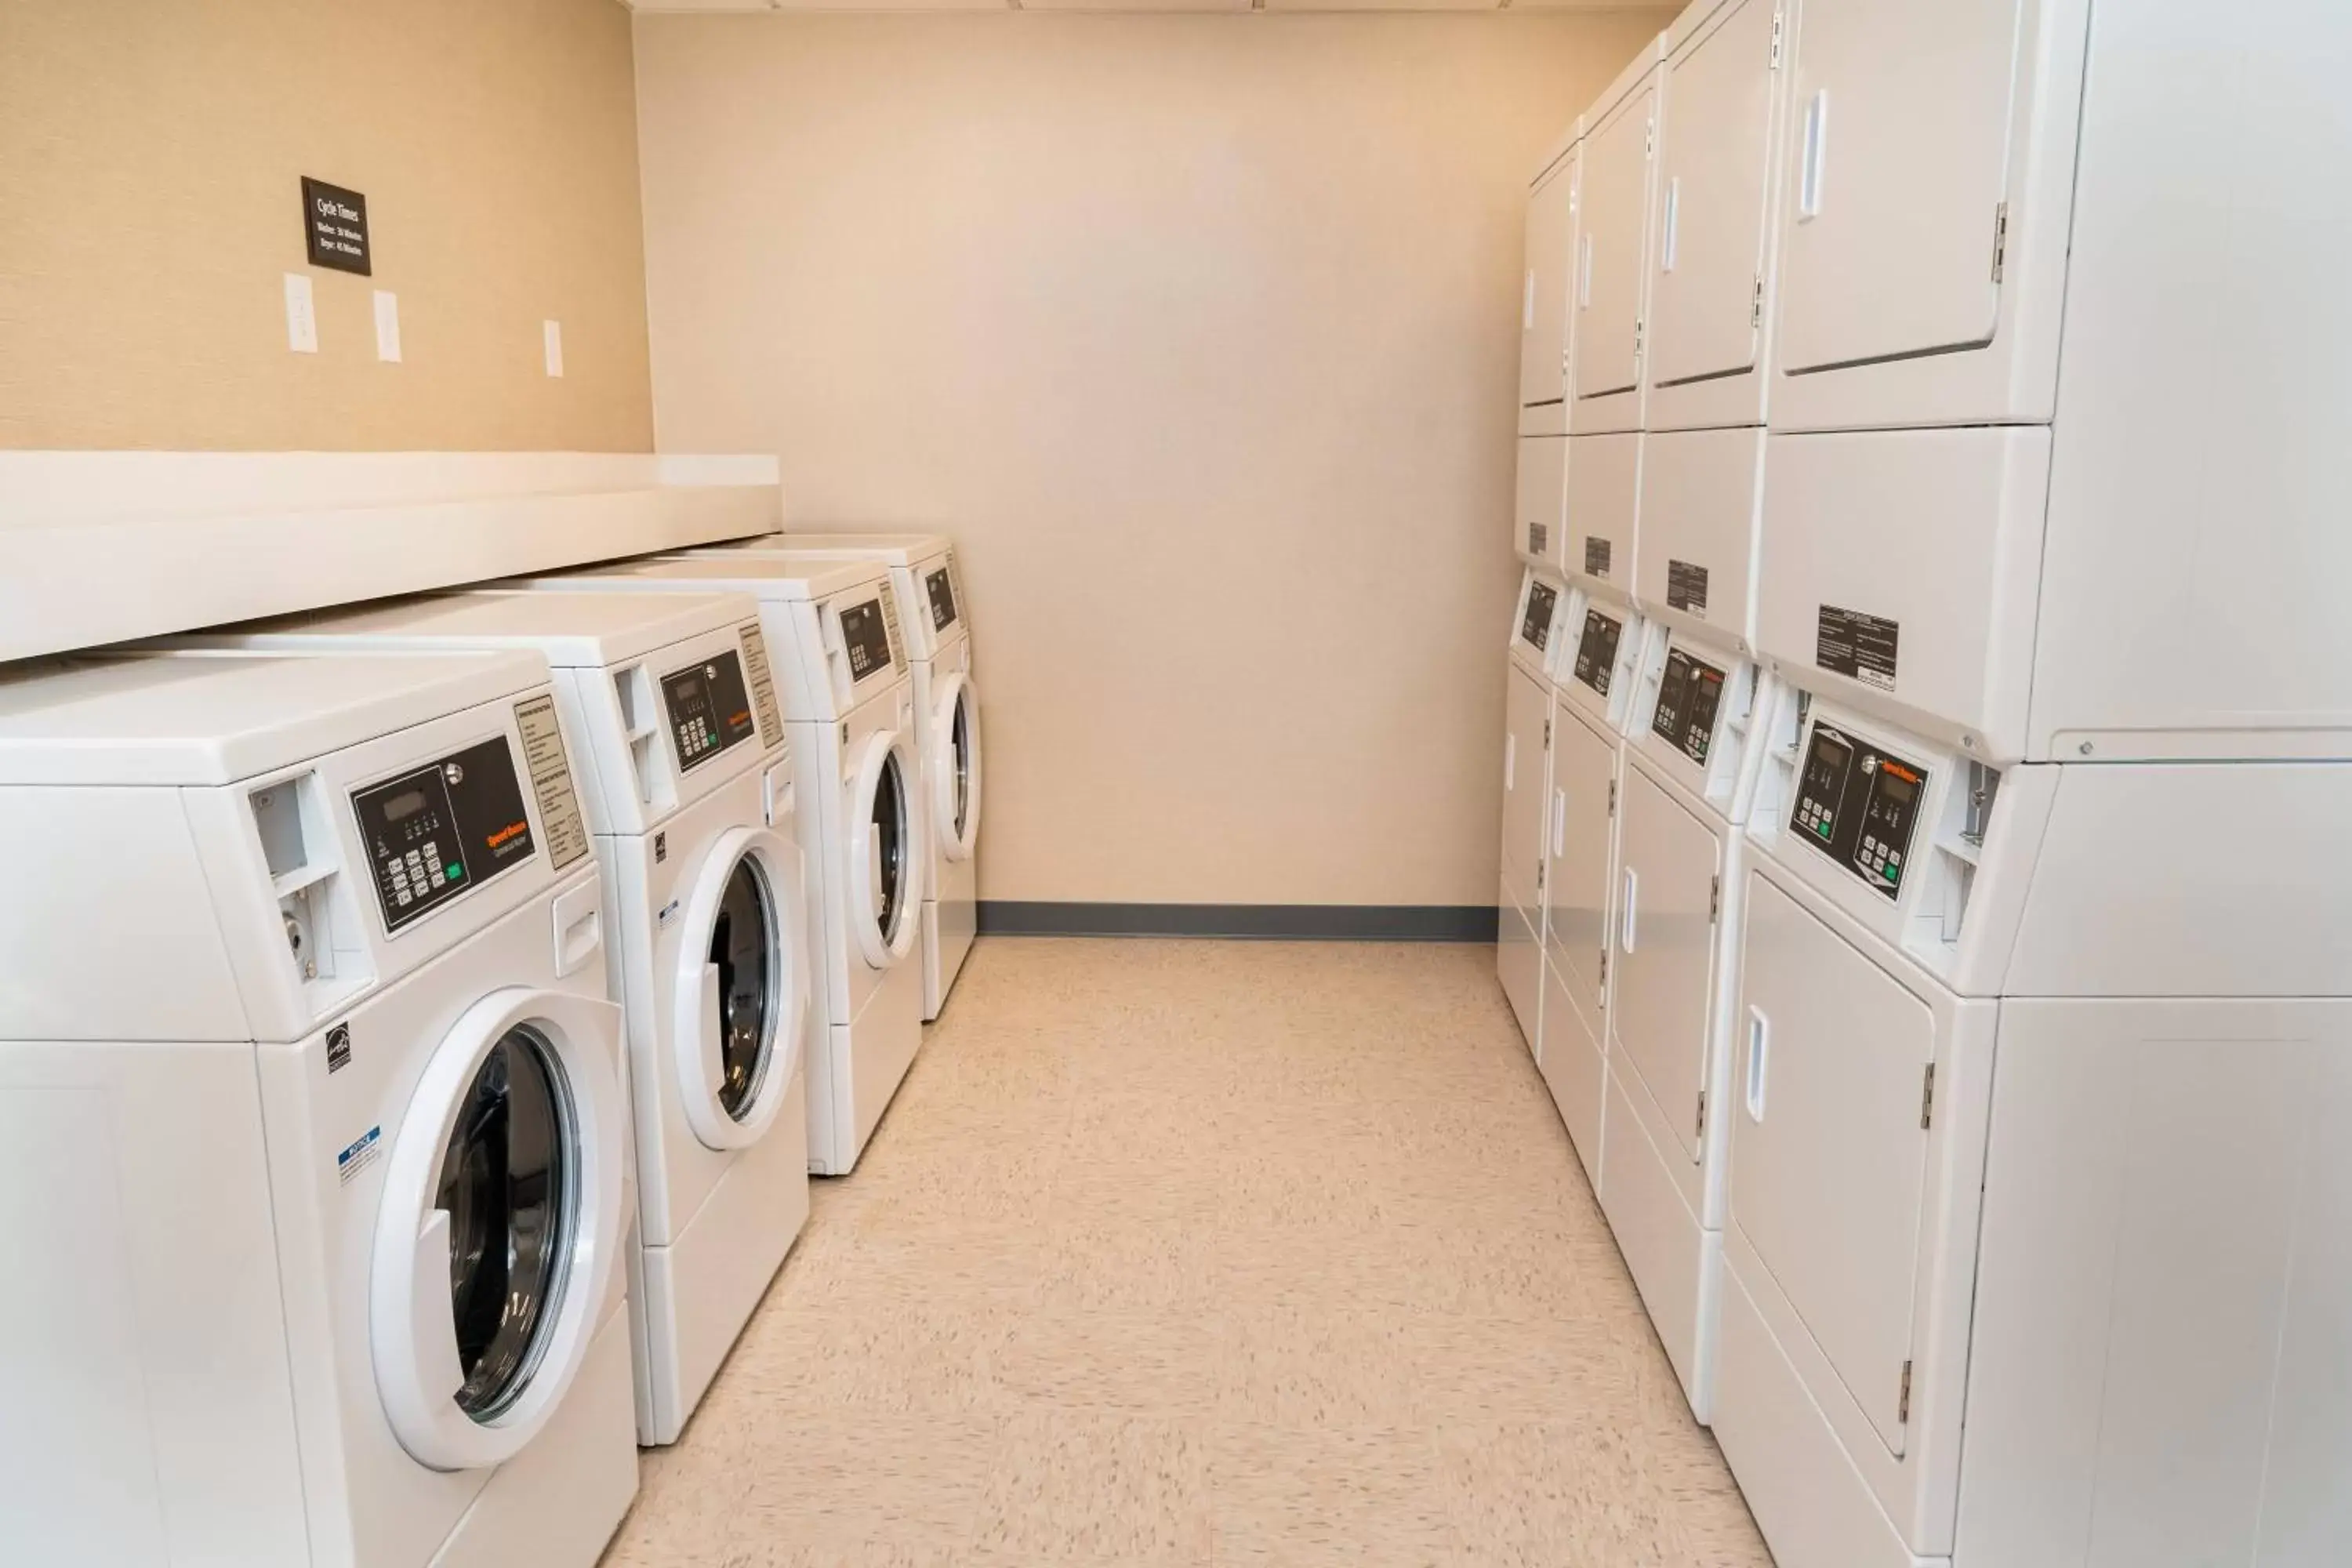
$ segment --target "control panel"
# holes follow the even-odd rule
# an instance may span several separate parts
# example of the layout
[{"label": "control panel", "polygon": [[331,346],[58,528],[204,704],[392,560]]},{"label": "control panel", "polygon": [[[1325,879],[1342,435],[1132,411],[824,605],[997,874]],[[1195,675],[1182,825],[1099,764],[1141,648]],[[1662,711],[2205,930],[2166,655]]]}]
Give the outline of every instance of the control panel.
[{"label": "control panel", "polygon": [[1892,900],[1898,896],[1911,851],[1916,818],[1929,779],[1926,770],[1825,724],[1815,724],[1800,774],[1790,824],[1790,830]]},{"label": "control panel", "polygon": [[1529,582],[1526,610],[1520,631],[1521,640],[1538,651],[1546,649],[1553,621],[1559,593],[1554,587],[1539,580]]},{"label": "control panel", "polygon": [[366,848],[387,931],[394,932],[478,884],[530,858],[535,850],[520,783],[508,741],[501,735],[352,795],[361,842]]},{"label": "control panel", "polygon": [[958,612],[954,585],[948,566],[942,565],[929,572],[925,577],[925,587],[935,631],[943,632],[957,621]]},{"label": "control panel", "polygon": [[889,669],[893,664],[891,640],[885,618],[883,602],[878,598],[842,605],[839,616],[853,682],[861,682],[877,672]]},{"label": "control panel", "polygon": [[1679,649],[1670,649],[1662,678],[1651,727],[1654,733],[1680,750],[1694,763],[1703,767],[1707,761],[1727,679],[1726,672]]},{"label": "control panel", "polygon": [[1622,621],[1595,607],[1588,609],[1574,667],[1575,679],[1603,697],[1609,695],[1623,627]]},{"label": "control panel", "polygon": [[731,648],[705,661],[663,676],[660,682],[666,710],[682,770],[690,770],[755,734],[755,721],[739,653]]}]

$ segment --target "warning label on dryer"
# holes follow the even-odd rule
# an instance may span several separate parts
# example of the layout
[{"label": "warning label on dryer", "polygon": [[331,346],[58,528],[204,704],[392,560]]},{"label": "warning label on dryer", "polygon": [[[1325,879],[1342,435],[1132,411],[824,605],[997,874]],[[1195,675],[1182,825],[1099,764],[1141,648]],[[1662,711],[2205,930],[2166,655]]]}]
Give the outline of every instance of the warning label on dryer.
[{"label": "warning label on dryer", "polygon": [[1671,609],[1703,615],[1707,609],[1709,573],[1707,568],[1683,561],[1669,559],[1668,565],[1667,603]]},{"label": "warning label on dryer", "polygon": [[1596,536],[1587,536],[1584,548],[1584,570],[1590,575],[1604,579],[1610,575],[1612,554],[1612,541]]},{"label": "warning label on dryer", "polygon": [[756,620],[741,624],[738,629],[745,668],[751,683],[760,739],[763,746],[775,746],[783,737],[767,647],[760,621]]},{"label": "warning label on dryer", "polygon": [[1826,671],[1853,679],[1883,690],[1891,691],[1895,689],[1899,627],[1895,621],[1822,604],[1818,612],[1816,664]]},{"label": "warning label on dryer", "polygon": [[371,1127],[365,1133],[339,1152],[336,1158],[339,1184],[347,1185],[379,1159],[382,1153],[381,1125]]}]

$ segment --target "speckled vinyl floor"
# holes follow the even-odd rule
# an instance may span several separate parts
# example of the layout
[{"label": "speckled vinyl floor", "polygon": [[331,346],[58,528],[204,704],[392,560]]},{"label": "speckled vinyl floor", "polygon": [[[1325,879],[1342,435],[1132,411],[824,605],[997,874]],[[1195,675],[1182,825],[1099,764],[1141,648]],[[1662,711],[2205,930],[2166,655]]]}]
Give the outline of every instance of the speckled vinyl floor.
[{"label": "speckled vinyl floor", "polygon": [[811,1224],[680,1444],[646,1458],[644,1491],[605,1560],[610,1568],[841,1564],[1559,1565],[1562,1568],[1725,1568],[1769,1563],[1710,1437],[1692,1422],[1495,979],[1491,948],[989,939],[982,944],[856,1174],[818,1184]]}]

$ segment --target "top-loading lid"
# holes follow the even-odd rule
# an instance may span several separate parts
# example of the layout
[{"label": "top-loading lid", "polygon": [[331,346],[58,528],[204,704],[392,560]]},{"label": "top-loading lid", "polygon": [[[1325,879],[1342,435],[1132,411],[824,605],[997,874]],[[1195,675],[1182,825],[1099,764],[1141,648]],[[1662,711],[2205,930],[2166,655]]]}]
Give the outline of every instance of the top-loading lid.
[{"label": "top-loading lid", "polygon": [[268,650],[347,651],[352,644],[372,642],[416,649],[461,651],[505,647],[537,651],[557,668],[602,668],[619,665],[696,636],[735,627],[756,616],[756,606],[745,595],[653,595],[590,591],[547,593],[487,589],[409,598],[362,607],[253,622],[190,638],[172,639],[172,646],[247,646]]},{"label": "top-loading lid", "polygon": [[947,534],[914,532],[858,533],[785,531],[731,542],[691,553],[701,555],[724,552],[787,552],[824,559],[875,560],[892,566],[909,567],[948,552],[954,542]]},{"label": "top-loading lid", "polygon": [[761,552],[747,552],[719,555],[677,556],[614,563],[527,580],[532,590],[592,590],[630,592],[736,592],[765,601],[817,601],[851,588],[887,583],[888,567],[879,560],[786,560]]},{"label": "top-loading lid", "polygon": [[88,656],[26,666],[0,679],[0,783],[46,784],[219,785],[296,764],[362,742],[549,683],[545,658],[533,652],[358,655],[331,658],[221,651]]}]

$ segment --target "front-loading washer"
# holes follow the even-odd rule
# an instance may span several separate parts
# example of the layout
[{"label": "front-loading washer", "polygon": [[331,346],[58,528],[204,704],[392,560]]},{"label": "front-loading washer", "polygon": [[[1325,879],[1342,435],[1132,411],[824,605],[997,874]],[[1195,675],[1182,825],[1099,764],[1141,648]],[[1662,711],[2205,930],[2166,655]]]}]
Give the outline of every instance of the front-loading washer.
[{"label": "front-loading washer", "polygon": [[0,1215],[11,1258],[0,1319],[0,1540],[24,1563],[424,1568],[593,1565],[637,1489],[624,1251],[631,1207],[619,1008],[607,1000],[599,878],[545,661],[524,653],[330,658],[190,653],[96,657],[17,668],[0,679],[0,841],[13,880],[0,910]]},{"label": "front-loading washer", "polygon": [[758,601],[787,723],[813,908],[812,936],[826,1022],[822,1047],[814,1029],[807,1074],[811,1172],[841,1175],[852,1170],[920,1047],[923,975],[912,955],[918,934],[928,823],[919,805],[913,696],[906,644],[887,567],[875,562],[789,563],[748,553],[740,559],[670,558],[614,564],[514,584],[536,592],[740,593]]},{"label": "front-loading washer", "polygon": [[982,802],[981,709],[973,661],[969,600],[949,537],[924,533],[781,533],[684,553],[780,552],[815,561],[878,561],[888,566],[911,666],[917,751],[922,782],[923,809],[929,817],[919,932],[926,1023],[938,1018],[976,935],[978,850]]},{"label": "front-loading washer", "polygon": [[630,1255],[639,1441],[653,1446],[675,1441],[799,1234],[809,1209],[803,1051],[810,973],[803,860],[784,729],[757,606],[745,596],[478,591],[289,618],[175,641],[282,652],[528,648],[548,658],[561,720],[579,757],[612,926],[605,950],[609,979],[625,1009],[638,1181],[637,1244]]}]

